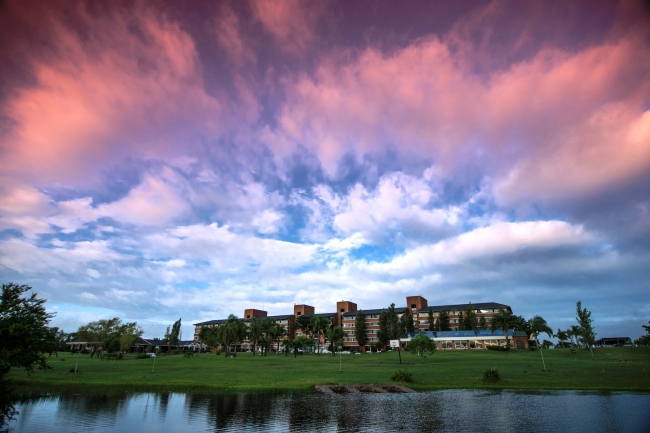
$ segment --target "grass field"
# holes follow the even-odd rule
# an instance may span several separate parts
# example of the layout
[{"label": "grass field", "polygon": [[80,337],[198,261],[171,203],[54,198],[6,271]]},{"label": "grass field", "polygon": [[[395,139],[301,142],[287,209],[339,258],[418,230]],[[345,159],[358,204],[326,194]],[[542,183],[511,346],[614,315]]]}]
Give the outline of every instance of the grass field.
[{"label": "grass field", "polygon": [[[614,348],[594,350],[595,359],[585,350],[578,350],[576,357],[567,348],[543,351],[547,371],[543,370],[540,351],[513,351],[509,353],[490,351],[439,351],[422,362],[412,354],[402,352],[403,365],[399,365],[397,352],[342,356],[341,372],[339,372],[339,357],[307,354],[298,357],[270,354],[266,357],[254,356],[249,353],[239,353],[236,358],[227,358],[209,353],[187,358],[180,355],[159,356],[155,359],[136,359],[132,354],[119,361],[104,361],[86,356],[63,354],[50,358],[51,370],[28,375],[23,371],[15,369],[8,375],[19,392],[25,394],[92,392],[159,391],[194,392],[228,391],[233,392],[249,391],[266,392],[309,390],[320,384],[390,383],[389,377],[397,367],[412,373],[414,382],[407,385],[416,390],[463,388],[549,389],[650,391],[650,348]],[[482,381],[483,372],[489,368],[497,368],[502,380],[495,382]],[[77,362],[79,373],[71,373]]]}]

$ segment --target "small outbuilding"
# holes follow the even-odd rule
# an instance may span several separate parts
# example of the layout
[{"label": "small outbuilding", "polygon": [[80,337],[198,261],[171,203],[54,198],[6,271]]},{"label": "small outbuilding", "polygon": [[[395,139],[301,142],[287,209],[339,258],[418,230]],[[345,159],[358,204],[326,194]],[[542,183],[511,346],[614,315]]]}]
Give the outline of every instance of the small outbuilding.
[{"label": "small outbuilding", "polygon": [[630,345],[633,343],[629,337],[609,337],[607,338],[601,338],[596,341],[596,347],[614,347],[624,345]]}]

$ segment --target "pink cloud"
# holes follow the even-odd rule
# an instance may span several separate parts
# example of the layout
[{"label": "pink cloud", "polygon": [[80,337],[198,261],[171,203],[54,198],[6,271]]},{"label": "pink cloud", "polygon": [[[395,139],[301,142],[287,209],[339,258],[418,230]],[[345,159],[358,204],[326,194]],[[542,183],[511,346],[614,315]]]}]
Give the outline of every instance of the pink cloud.
[{"label": "pink cloud", "polygon": [[229,56],[236,66],[241,67],[246,64],[252,64],[256,63],[256,55],[250,46],[250,41],[246,40],[242,32],[241,23],[239,17],[235,13],[227,4],[223,4],[216,19],[215,30],[218,44],[227,52]]},{"label": "pink cloud", "polygon": [[324,11],[324,2],[306,2],[299,0],[276,1],[272,0],[257,0],[252,3],[254,15],[263,24],[265,29],[272,35],[278,45],[282,50],[292,54],[299,54],[304,52],[314,39],[314,29]]},{"label": "pink cloud", "polygon": [[119,160],[123,155],[158,156],[178,153],[174,141],[187,137],[173,129],[183,124],[183,131],[195,128],[217,131],[220,125],[215,121],[221,111],[221,103],[204,92],[201,74],[201,68],[193,41],[178,25],[146,8],[92,15],[80,7],[70,13],[89,29],[89,33],[82,38],[65,25],[57,14],[45,13],[39,18],[47,22],[52,29],[50,40],[55,48],[55,55],[48,55],[35,49],[29,58],[37,85],[19,89],[4,104],[3,111],[16,125],[3,140],[4,153],[0,162],[6,172],[43,181],[64,183],[92,179],[98,167]]},{"label": "pink cloud", "polygon": [[[311,77],[304,74],[286,83],[288,98],[281,112],[278,129],[265,131],[264,139],[281,158],[299,144],[315,149],[328,175],[335,177],[340,159],[347,151],[360,157],[389,148],[426,157],[438,162],[437,166],[448,172],[470,163],[483,165],[485,175],[497,179],[499,198],[548,193],[562,183],[567,194],[580,193],[597,189],[614,181],[624,181],[650,169],[650,142],[647,138],[647,116],[643,105],[650,94],[650,53],[640,34],[633,33],[575,52],[546,48],[528,59],[489,73],[487,79],[471,73],[463,54],[454,52],[444,39],[430,38],[419,40],[404,48],[388,54],[369,47],[356,55],[348,52],[326,59]],[[508,189],[508,179],[512,180],[515,189]],[[542,172],[555,182],[546,182]],[[606,160],[610,168],[600,169]]]}]

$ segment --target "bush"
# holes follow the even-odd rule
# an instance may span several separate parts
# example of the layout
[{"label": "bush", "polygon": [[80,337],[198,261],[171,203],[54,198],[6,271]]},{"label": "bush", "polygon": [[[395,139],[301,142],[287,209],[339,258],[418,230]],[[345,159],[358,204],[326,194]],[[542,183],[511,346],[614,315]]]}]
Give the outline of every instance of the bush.
[{"label": "bush", "polygon": [[391,381],[406,382],[413,382],[412,376],[411,373],[397,369],[391,374],[390,379]]},{"label": "bush", "polygon": [[137,359],[148,359],[149,357],[150,356],[146,353],[137,353],[136,358]]},{"label": "bush", "polygon": [[484,371],[483,376],[483,380],[493,381],[497,381],[501,379],[500,378],[497,368],[492,368]]}]

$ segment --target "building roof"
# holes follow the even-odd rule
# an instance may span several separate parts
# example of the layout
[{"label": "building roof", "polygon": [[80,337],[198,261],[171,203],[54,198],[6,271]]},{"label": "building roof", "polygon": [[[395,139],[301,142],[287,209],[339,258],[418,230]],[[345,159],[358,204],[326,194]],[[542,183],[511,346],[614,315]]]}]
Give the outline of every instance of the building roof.
[{"label": "building roof", "polygon": [[[424,307],[419,310],[420,313],[427,313],[430,307],[434,312],[438,312],[444,310],[454,311],[461,310],[465,310],[469,309],[470,304],[468,303],[466,304],[460,304],[448,305],[434,306]],[[507,305],[494,302],[487,302],[485,303],[473,303],[471,304],[474,309],[506,309],[511,310],[511,307]]]},{"label": "building roof", "polygon": [[227,319],[219,319],[217,320],[212,320],[204,322],[197,323],[193,324],[193,326],[197,326],[212,325],[212,324],[217,325],[223,324],[227,322]]},{"label": "building roof", "polygon": [[629,340],[632,340],[628,337],[604,337],[597,340],[596,343],[601,342],[625,342]]}]

